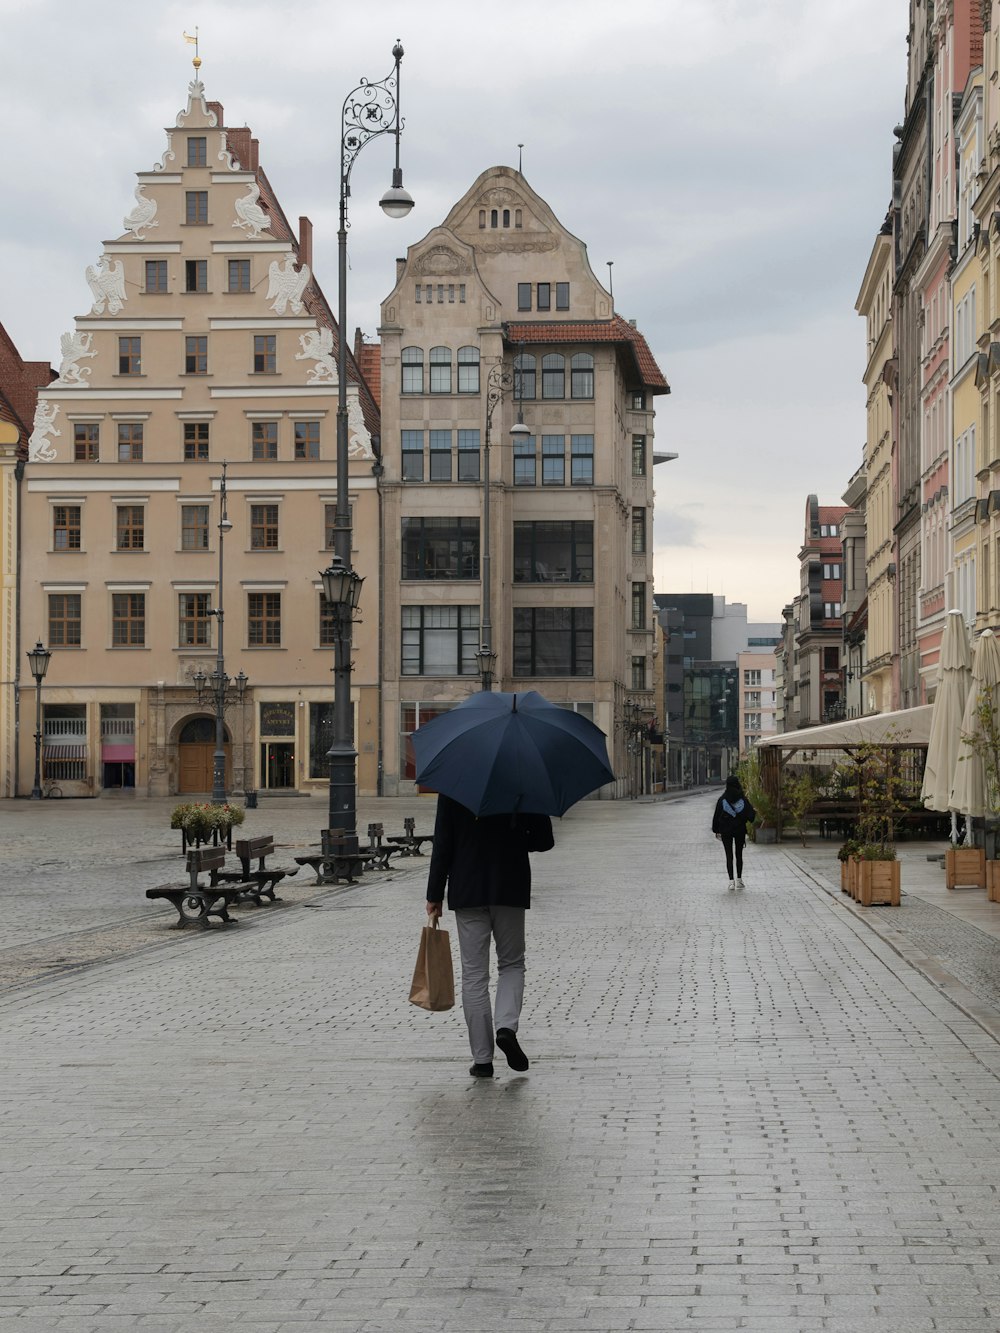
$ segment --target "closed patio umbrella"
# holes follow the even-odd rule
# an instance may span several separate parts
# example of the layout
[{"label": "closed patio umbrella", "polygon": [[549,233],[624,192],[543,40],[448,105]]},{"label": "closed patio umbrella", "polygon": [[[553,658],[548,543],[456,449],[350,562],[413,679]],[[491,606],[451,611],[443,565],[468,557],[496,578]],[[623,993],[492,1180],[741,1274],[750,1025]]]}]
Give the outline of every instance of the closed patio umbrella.
[{"label": "closed patio umbrella", "polygon": [[983,761],[961,736],[976,734],[979,729],[977,715],[979,704],[985,690],[991,689],[995,713],[1000,721],[1000,648],[991,630],[986,629],[979,637],[974,647],[970,687],[961,724],[958,751],[948,806],[970,817],[981,817],[989,813],[986,803],[986,785]]},{"label": "closed patio umbrella", "polygon": [[971,683],[972,654],[964,618],[959,610],[948,612],[943,635],[939,664],[939,679],[933,707],[921,798],[927,808],[941,812],[952,810],[952,841],[957,842],[957,825],[956,812],[951,803],[953,781],[959,750],[964,713]]}]

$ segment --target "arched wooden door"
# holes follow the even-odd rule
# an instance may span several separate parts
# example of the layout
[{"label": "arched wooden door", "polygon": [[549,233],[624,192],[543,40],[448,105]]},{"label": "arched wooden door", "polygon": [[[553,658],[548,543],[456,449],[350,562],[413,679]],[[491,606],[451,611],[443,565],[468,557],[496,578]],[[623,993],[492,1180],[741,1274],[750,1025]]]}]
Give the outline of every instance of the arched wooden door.
[{"label": "arched wooden door", "polygon": [[[215,747],[215,719],[210,717],[197,717],[188,721],[182,729],[178,741],[178,794],[210,794],[213,786],[213,759]],[[227,729],[224,743],[227,791],[231,785],[231,747],[229,733]]]}]

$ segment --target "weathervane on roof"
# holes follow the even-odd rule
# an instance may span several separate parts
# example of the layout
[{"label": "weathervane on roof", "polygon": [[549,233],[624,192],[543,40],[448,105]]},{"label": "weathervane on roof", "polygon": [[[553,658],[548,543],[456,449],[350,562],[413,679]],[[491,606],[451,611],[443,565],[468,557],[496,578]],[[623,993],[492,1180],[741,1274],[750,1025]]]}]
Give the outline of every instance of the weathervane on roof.
[{"label": "weathervane on roof", "polygon": [[195,45],[195,53],[192,62],[197,73],[202,63],[199,53],[199,29],[196,25],[193,37],[185,32],[182,33],[184,40],[188,43]]}]

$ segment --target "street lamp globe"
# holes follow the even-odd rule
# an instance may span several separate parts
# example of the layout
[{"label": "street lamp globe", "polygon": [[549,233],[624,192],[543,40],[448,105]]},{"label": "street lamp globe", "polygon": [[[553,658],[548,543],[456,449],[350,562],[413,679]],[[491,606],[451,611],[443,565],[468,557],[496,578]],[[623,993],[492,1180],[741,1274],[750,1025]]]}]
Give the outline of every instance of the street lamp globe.
[{"label": "street lamp globe", "polygon": [[393,186],[385,192],[379,202],[379,206],[388,217],[395,219],[400,219],[406,217],[414,206],[414,200],[407,190],[402,186],[401,172],[393,171]]}]

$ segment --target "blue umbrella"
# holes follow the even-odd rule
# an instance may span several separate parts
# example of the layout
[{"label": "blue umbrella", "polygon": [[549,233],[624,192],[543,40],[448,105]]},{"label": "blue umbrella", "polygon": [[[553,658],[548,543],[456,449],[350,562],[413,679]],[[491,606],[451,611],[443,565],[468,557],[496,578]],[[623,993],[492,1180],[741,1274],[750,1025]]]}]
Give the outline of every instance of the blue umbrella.
[{"label": "blue umbrella", "polygon": [[481,691],[425,724],[412,734],[417,783],[452,798],[479,816],[513,812],[560,815],[585,795],[614,780],[603,732],[589,720],[566,708],[555,705],[536,692],[513,693]]}]

